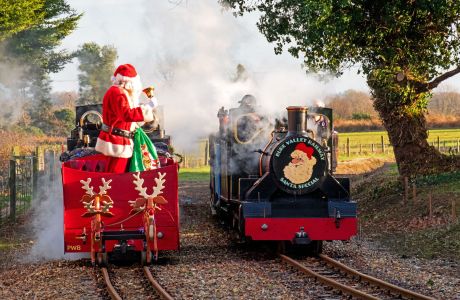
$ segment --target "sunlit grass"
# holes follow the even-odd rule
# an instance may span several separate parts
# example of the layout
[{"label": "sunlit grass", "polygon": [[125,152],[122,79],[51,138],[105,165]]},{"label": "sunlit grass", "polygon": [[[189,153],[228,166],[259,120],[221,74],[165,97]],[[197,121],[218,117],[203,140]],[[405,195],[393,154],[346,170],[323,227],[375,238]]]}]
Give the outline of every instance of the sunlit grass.
[{"label": "sunlit grass", "polygon": [[180,168],[179,173],[179,180],[203,181],[209,181],[210,171],[210,167],[208,166],[201,166],[203,167],[189,168]]}]

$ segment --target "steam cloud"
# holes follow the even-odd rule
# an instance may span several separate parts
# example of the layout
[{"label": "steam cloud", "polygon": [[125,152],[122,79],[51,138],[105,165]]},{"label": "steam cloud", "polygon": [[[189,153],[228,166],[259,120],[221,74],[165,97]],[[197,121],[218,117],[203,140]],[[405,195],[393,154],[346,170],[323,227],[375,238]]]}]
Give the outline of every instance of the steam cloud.
[{"label": "steam cloud", "polygon": [[0,114],[0,126],[6,126],[17,121],[21,114],[23,105],[25,102],[25,95],[20,93],[21,89],[24,84],[22,80],[23,74],[27,71],[27,67],[13,61],[5,59],[4,50],[0,47],[0,57],[4,58],[0,60],[0,107],[2,107]]},{"label": "steam cloud", "polygon": [[33,204],[34,208],[32,222],[30,230],[33,230],[35,241],[27,260],[31,261],[59,259],[63,258],[70,259],[77,259],[89,256],[85,254],[64,254],[63,217],[63,195],[61,179],[59,169],[60,165],[59,161],[48,152],[47,161],[54,160],[54,169],[50,171],[47,164],[48,171],[38,178],[38,192]]},{"label": "steam cloud", "polygon": [[[79,25],[81,29],[67,39],[64,46],[69,49],[76,48],[83,43],[91,40],[101,44],[112,44],[118,49],[119,57],[117,63],[132,63],[137,69],[145,85],[154,85],[156,94],[164,109],[166,132],[172,136],[175,147],[184,150],[195,147],[196,140],[216,131],[218,126],[217,111],[222,105],[227,108],[237,106],[237,102],[246,94],[252,94],[258,98],[259,105],[267,112],[285,111],[287,105],[312,105],[314,100],[336,92],[340,88],[338,81],[333,80],[328,83],[321,82],[311,75],[307,76],[301,66],[301,62],[286,54],[277,56],[255,25],[258,15],[252,15],[236,18],[230,12],[226,11],[214,0],[187,1],[111,0],[69,0],[70,5],[85,14]],[[247,69],[248,79],[234,82],[237,64],[242,64]],[[74,69],[68,68],[76,78],[77,69],[73,65]],[[56,80],[66,79],[66,75],[61,75]],[[110,7],[110,15],[106,12]]]}]

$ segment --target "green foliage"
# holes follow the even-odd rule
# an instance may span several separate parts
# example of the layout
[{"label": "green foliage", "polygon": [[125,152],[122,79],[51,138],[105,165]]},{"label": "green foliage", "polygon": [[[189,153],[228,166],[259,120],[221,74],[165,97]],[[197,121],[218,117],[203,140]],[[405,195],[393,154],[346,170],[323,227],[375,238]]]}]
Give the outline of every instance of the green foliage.
[{"label": "green foliage", "polygon": [[66,135],[74,128],[75,124],[75,111],[72,109],[66,108],[58,110],[54,111],[54,116],[59,125],[61,125],[57,127],[60,128],[61,135]]},{"label": "green foliage", "polygon": [[353,113],[351,119],[356,120],[370,120],[371,118],[371,116],[369,114],[365,113]]},{"label": "green foliage", "polygon": [[[426,143],[426,123],[425,116],[432,89],[444,80],[460,72],[460,1],[452,0],[423,0],[417,1],[395,0],[384,1],[364,0],[288,0],[284,1],[276,0],[221,0],[222,4],[239,15],[246,12],[259,11],[260,15],[257,25],[269,42],[275,43],[275,53],[279,54],[286,49],[292,56],[303,59],[306,70],[317,73],[330,72],[340,76],[346,68],[356,64],[365,75],[374,99],[374,105],[390,137],[401,174],[408,175],[415,173],[430,173],[452,167],[451,162],[438,153]],[[448,74],[443,72],[453,67],[457,68]]]},{"label": "green foliage", "polygon": [[77,52],[76,55],[80,63],[79,70],[82,73],[78,75],[79,81],[79,91],[80,97],[78,101],[81,104],[92,104],[101,103],[104,94],[110,82],[110,78],[115,67],[115,61],[117,58],[117,52],[114,46],[100,46],[95,43],[84,43]]},{"label": "green foliage", "polygon": [[73,58],[73,55],[68,53],[64,50],[56,51],[56,47],[60,45],[63,39],[74,30],[81,15],[77,14],[64,0],[46,0],[43,9],[44,16],[43,21],[26,30],[19,32],[6,41],[6,55],[19,61],[31,67],[29,74],[34,74],[35,72],[50,73],[54,73],[60,71],[64,66],[68,62]]},{"label": "green foliage", "polygon": [[11,128],[11,132],[17,133],[20,134],[28,134],[36,136],[44,136],[44,132],[39,128],[38,127],[29,125],[30,126],[20,125],[16,125]]},{"label": "green foliage", "polygon": [[440,73],[440,68],[447,68],[460,63],[460,41],[457,34],[460,16],[460,2],[452,0],[440,1],[427,0],[415,1],[391,0],[393,1],[353,0],[332,1],[300,0],[279,1],[275,0],[256,1],[234,0],[223,0],[222,3],[241,14],[247,11],[259,10],[261,14],[258,24],[260,31],[266,36],[268,41],[276,43],[275,52],[280,53],[285,46],[294,57],[303,57],[306,66],[313,71],[329,70],[339,74],[350,64],[361,63],[363,71],[367,74],[383,65],[410,66],[412,72],[432,77]]},{"label": "green foliage", "polygon": [[0,0],[0,41],[13,35],[14,34],[27,29],[39,23],[43,20],[44,16],[43,5],[44,7],[45,0],[17,0],[13,1],[9,0]]},{"label": "green foliage", "polygon": [[[3,41],[0,45],[4,51],[3,55],[0,59],[6,64],[16,64],[27,66],[27,72],[23,73],[23,85],[19,87],[18,93],[32,100],[27,105],[26,111],[30,117],[33,125],[46,132],[51,132],[55,125],[55,119],[53,115],[50,91],[51,89],[49,74],[60,71],[75,55],[64,50],[56,50],[64,38],[72,32],[76,27],[81,15],[76,13],[66,2],[66,0],[44,0],[39,7],[39,14],[35,16],[29,15],[34,18],[34,23],[30,26],[16,33]],[[26,1],[31,5],[37,1]],[[24,1],[19,1],[17,6]]]}]

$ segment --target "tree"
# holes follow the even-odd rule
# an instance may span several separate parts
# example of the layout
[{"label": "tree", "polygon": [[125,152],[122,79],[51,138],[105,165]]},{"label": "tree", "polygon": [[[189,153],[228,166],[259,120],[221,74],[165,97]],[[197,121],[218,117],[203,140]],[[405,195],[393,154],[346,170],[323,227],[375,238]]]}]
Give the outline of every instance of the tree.
[{"label": "tree", "polygon": [[40,12],[41,19],[39,18],[32,27],[21,31],[4,40],[1,45],[5,50],[5,54],[1,59],[7,63],[10,62],[27,66],[27,71],[23,75],[24,86],[21,87],[32,100],[34,105],[29,105],[29,113],[35,126],[47,131],[53,125],[49,122],[52,117],[49,74],[60,71],[75,55],[64,50],[57,51],[56,48],[61,44],[62,40],[74,30],[81,15],[76,13],[64,0],[44,0]]},{"label": "tree", "polygon": [[325,101],[328,107],[332,108],[334,111],[334,116],[338,118],[348,119],[352,118],[353,114],[365,114],[371,116],[376,116],[376,112],[373,108],[372,101],[369,94],[364,92],[353,90],[348,90],[343,93],[327,97]]},{"label": "tree", "polygon": [[43,19],[44,15],[43,8],[45,0],[18,0],[14,1],[6,0],[0,0],[0,42],[14,34],[27,29],[36,24],[40,23]]},{"label": "tree", "polygon": [[460,38],[458,33],[460,28],[460,1],[452,0],[422,0],[418,1],[396,0],[381,1],[367,0],[291,0],[287,1],[271,0],[262,1],[222,0],[223,4],[233,10],[238,15],[251,11],[257,11],[261,13],[257,26],[270,42],[276,42],[275,52],[280,53],[286,48],[294,57],[302,57],[308,71],[317,72],[329,71],[339,75],[349,66],[358,64],[365,75],[373,97],[374,105],[388,133],[393,146],[400,174],[405,176],[451,170],[460,168],[460,158],[442,155],[427,143],[427,131],[425,115],[432,90],[444,80],[460,72]]},{"label": "tree", "polygon": [[77,57],[80,63],[79,68],[81,74],[79,74],[79,92],[80,96],[78,100],[79,104],[90,104],[101,103],[104,94],[110,81],[110,78],[115,68],[115,61],[117,58],[117,50],[112,46],[105,46],[101,47],[95,43],[84,43],[77,52]]}]

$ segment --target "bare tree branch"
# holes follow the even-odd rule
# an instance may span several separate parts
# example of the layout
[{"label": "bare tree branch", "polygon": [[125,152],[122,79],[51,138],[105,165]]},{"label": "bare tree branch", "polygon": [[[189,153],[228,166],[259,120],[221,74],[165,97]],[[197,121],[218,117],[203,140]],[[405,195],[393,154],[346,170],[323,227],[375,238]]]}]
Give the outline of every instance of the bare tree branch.
[{"label": "bare tree branch", "polygon": [[458,67],[454,69],[443,74],[429,82],[427,86],[428,90],[434,89],[435,88],[443,81],[459,73],[460,73],[460,67]]}]

